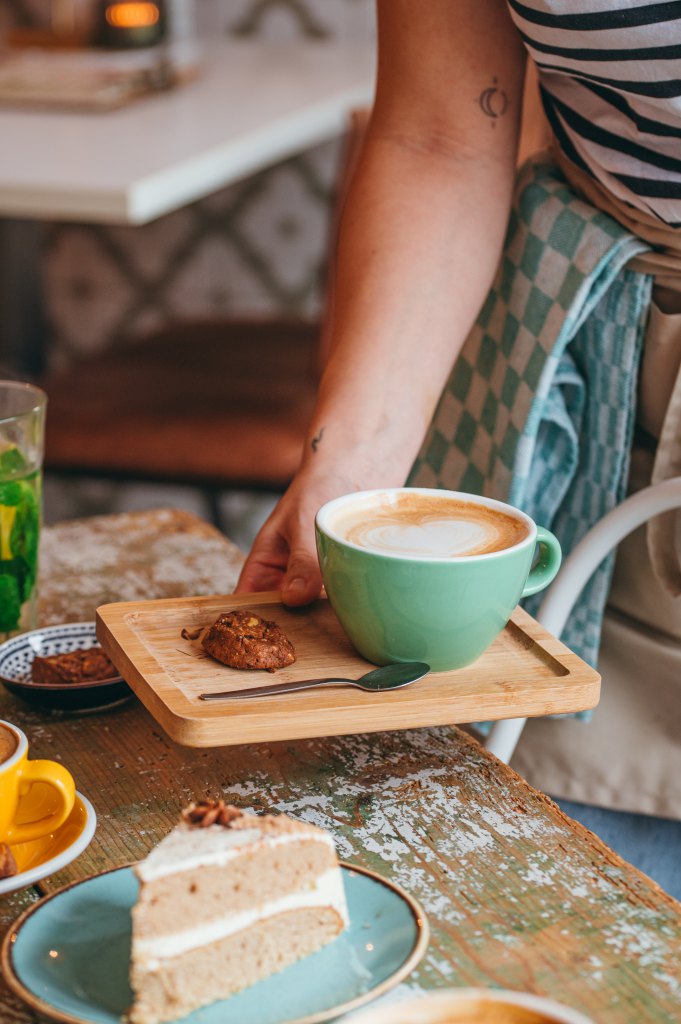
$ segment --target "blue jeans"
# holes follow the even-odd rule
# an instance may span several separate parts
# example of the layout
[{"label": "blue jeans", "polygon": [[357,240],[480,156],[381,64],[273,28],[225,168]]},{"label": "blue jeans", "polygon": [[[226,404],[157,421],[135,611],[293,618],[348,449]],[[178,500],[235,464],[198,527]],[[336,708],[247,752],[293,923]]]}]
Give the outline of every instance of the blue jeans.
[{"label": "blue jeans", "polygon": [[560,799],[555,800],[566,814],[582,824],[620,855],[656,882],[660,887],[677,900],[681,900],[681,821],[604,809]]}]

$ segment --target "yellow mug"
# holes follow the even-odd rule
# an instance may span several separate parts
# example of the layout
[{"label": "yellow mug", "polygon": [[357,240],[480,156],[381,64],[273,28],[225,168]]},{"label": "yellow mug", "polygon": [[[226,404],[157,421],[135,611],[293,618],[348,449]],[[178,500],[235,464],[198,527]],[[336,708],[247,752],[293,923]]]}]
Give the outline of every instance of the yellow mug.
[{"label": "yellow mug", "polygon": [[0,841],[9,845],[32,841],[54,831],[63,824],[73,809],[75,797],[75,785],[72,776],[61,764],[48,760],[28,761],[28,742],[24,733],[16,726],[0,720]]}]

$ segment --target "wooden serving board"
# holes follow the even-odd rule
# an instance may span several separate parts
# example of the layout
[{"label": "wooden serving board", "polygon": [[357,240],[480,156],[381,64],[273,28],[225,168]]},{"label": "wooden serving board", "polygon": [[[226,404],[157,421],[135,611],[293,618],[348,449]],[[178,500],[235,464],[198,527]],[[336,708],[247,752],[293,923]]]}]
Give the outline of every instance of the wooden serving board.
[{"label": "wooden serving board", "polygon": [[[298,610],[284,606],[275,592],[260,594],[179,598],[108,604],[97,609],[97,635],[102,645],[141,700],[173,740],[188,746],[203,747],[306,738],[571,712],[595,707],[600,695],[600,675],[518,608],[500,636],[475,664],[455,671],[434,673],[404,689],[383,693],[366,693],[352,687],[327,688],[227,702],[202,702],[199,694],[316,677],[338,676],[356,678],[373,667],[353,650],[327,599]],[[297,660],[293,665],[273,673],[230,669],[207,656],[198,643],[182,639],[180,631],[210,625],[220,613],[243,607],[279,624],[296,648]]]}]

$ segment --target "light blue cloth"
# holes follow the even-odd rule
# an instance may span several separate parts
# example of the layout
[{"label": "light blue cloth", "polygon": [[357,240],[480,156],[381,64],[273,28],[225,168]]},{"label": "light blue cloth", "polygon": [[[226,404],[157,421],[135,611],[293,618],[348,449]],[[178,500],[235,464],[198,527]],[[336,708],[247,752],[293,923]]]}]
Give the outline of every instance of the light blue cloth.
[{"label": "light blue cloth", "polygon": [[[586,532],[625,497],[635,416],[637,378],[644,331],[651,293],[651,278],[621,268],[612,281],[590,297],[591,308],[575,331],[566,322],[547,363],[518,449],[509,500],[542,524],[548,524],[560,541],[564,552],[570,552]],[[596,570],[575,606],[561,637],[564,642],[594,666],[597,662],[602,621],[614,560],[614,552]],[[528,611],[535,614],[544,595],[539,594],[524,603]]]}]

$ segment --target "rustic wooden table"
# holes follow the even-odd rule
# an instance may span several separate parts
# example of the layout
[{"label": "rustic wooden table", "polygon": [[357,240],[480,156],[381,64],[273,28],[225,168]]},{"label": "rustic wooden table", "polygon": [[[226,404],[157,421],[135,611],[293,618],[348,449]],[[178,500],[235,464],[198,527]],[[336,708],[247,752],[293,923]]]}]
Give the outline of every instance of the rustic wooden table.
[{"label": "rustic wooden table", "polygon": [[[32,755],[63,759],[98,812],[98,828],[91,846],[70,867],[30,889],[0,899],[0,928],[4,928],[31,902],[66,883],[143,856],[175,823],[181,806],[203,795],[220,795],[241,806],[286,811],[331,830],[342,856],[397,880],[423,903],[432,924],[429,952],[408,983],[421,988],[468,985],[499,986],[549,995],[584,1012],[599,1024],[638,1024],[681,1020],[681,906],[458,729],[440,728],[208,750],[182,748],[170,741],[136,699],[108,712],[78,717],[38,712],[2,691],[0,717],[14,721],[30,735]],[[154,512],[85,520],[46,529],[42,570],[42,621],[93,619],[96,605],[111,600],[231,591],[242,555],[212,528],[186,513]],[[1,1024],[36,1024],[38,1018],[0,988]]]}]

